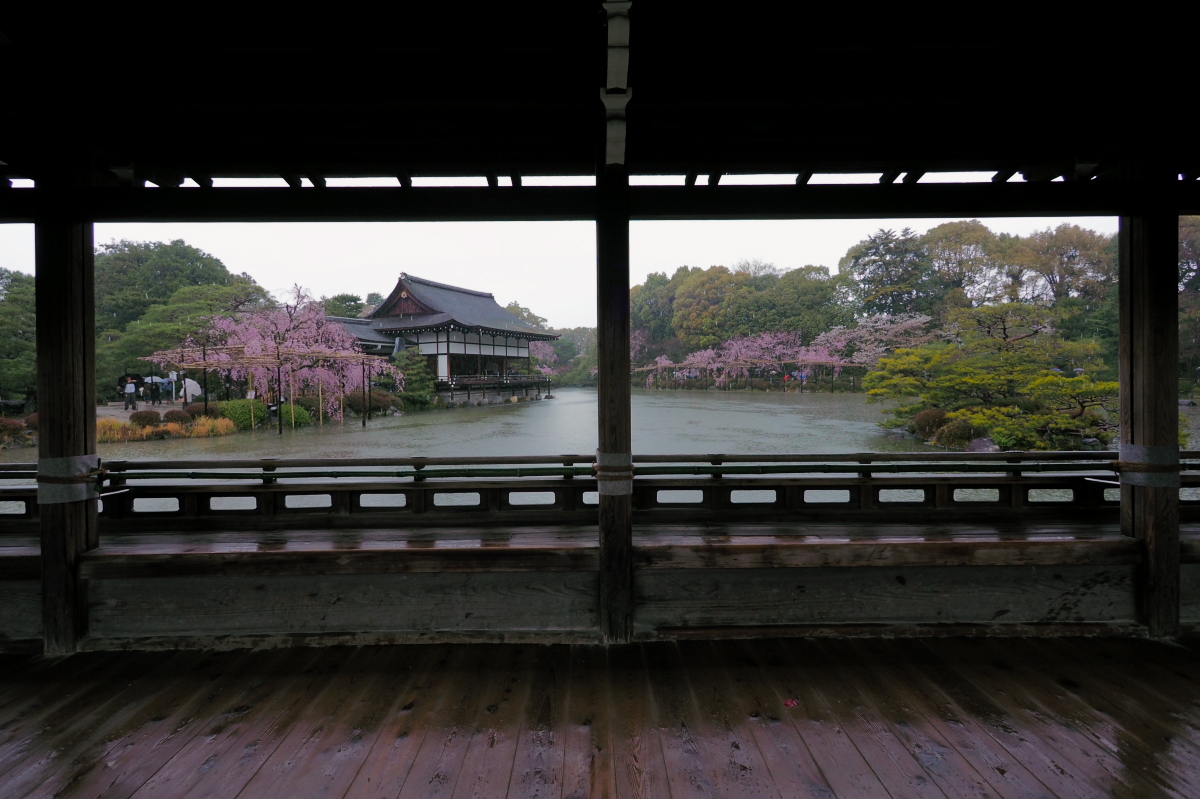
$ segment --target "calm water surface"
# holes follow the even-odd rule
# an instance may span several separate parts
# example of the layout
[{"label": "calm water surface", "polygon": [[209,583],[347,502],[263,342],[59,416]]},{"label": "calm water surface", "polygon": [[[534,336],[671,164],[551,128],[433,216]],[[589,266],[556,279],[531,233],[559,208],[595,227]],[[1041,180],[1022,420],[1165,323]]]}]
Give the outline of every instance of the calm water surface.
[{"label": "calm water surface", "polygon": [[[464,408],[373,419],[365,429],[358,419],[278,433],[266,430],[208,439],[184,439],[99,445],[103,459],[168,458],[339,457],[473,456],[592,454],[596,448],[596,390],[563,388],[553,400],[480,408]],[[924,452],[935,449],[913,437],[888,432],[879,427],[885,404],[868,404],[863,394],[791,394],[756,392],[633,391],[633,452],[640,454]],[[36,460],[34,449],[0,450],[0,463]],[[1190,429],[1200,428],[1200,407],[1180,407],[1181,415]],[[1200,434],[1194,433],[1188,448],[1200,448]]]},{"label": "calm water surface", "polygon": [[[364,429],[359,419],[278,433],[266,430],[208,439],[182,439],[99,445],[103,459],[165,458],[322,457],[489,456],[593,453],[597,447],[596,393],[595,389],[559,389],[554,400],[477,408],[465,408],[372,419]],[[789,394],[760,392],[664,391],[633,391],[633,452],[641,454],[777,453],[824,453],[926,451],[932,449],[913,437],[888,433],[877,426],[884,418],[882,404],[868,404],[863,394]],[[0,461],[11,462],[34,460],[34,450],[0,451]]]}]

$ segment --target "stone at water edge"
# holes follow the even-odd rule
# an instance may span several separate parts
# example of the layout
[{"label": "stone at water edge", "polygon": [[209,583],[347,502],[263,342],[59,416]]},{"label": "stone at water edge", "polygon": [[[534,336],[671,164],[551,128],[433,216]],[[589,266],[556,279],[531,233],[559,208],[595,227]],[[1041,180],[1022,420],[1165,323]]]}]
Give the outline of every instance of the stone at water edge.
[{"label": "stone at water edge", "polygon": [[975,438],[968,444],[967,452],[986,453],[998,453],[1003,450],[990,438]]}]

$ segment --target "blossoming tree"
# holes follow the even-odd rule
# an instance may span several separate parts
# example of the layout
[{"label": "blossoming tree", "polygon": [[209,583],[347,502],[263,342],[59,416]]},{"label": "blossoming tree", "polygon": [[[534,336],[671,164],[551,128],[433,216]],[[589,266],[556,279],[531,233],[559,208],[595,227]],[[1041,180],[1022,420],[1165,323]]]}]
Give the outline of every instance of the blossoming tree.
[{"label": "blossoming tree", "polygon": [[190,340],[181,349],[156,352],[144,359],[167,366],[216,371],[232,379],[272,391],[277,397],[299,393],[318,396],[327,413],[333,417],[341,416],[340,399],[350,391],[365,390],[372,377],[388,373],[402,388],[404,376],[386,358],[363,354],[355,338],[338,323],[329,321],[320,302],[315,301],[298,286],[293,289],[292,301],[232,317],[214,317],[200,340]]}]

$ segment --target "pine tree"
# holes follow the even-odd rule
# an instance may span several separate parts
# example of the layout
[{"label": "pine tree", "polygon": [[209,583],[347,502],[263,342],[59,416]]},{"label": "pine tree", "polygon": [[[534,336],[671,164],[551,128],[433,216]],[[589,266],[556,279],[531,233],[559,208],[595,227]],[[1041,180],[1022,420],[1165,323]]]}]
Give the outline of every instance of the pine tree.
[{"label": "pine tree", "polygon": [[435,385],[425,357],[418,354],[415,349],[405,349],[391,358],[396,367],[405,377],[405,390],[399,394],[407,409],[418,409],[427,408],[434,403]]}]

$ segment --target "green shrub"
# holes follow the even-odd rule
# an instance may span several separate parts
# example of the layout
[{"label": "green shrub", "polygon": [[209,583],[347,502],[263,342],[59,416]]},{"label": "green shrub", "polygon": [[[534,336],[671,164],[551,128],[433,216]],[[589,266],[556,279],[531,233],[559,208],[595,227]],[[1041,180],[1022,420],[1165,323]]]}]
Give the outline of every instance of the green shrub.
[{"label": "green shrub", "polygon": [[208,410],[205,414],[205,405],[201,397],[200,401],[193,401],[188,404],[186,408],[186,412],[194,420],[205,415],[211,418],[217,418],[221,416],[221,403],[210,401],[207,406]]},{"label": "green shrub", "polygon": [[312,417],[307,410],[297,404],[294,408],[294,425],[293,422],[293,407],[291,403],[284,403],[281,412],[284,427],[289,427],[293,426],[298,427],[309,426],[312,422]]},{"label": "green shrub", "polygon": [[323,419],[327,420],[330,418],[328,410],[320,405],[317,397],[306,397],[296,397],[294,401],[298,408],[302,407],[309,412],[310,416],[314,419]]},{"label": "green shrub", "polygon": [[[239,430],[246,430],[263,427],[268,424],[269,414],[267,406],[259,400],[231,400],[220,404],[220,416],[232,420]],[[193,406],[189,406],[189,411]]]},{"label": "green shrub", "polygon": [[189,424],[192,420],[192,416],[188,413],[184,411],[176,409],[172,409],[167,411],[163,416],[163,423]]},{"label": "green shrub", "polygon": [[947,412],[940,408],[931,408],[920,412],[914,418],[913,423],[916,435],[925,440],[931,439],[946,422]]},{"label": "green shrub", "polygon": [[970,423],[961,419],[955,419],[944,424],[938,429],[934,440],[937,444],[951,448],[960,449],[965,449],[972,439],[976,437],[976,431]]},{"label": "green shrub", "polygon": [[162,420],[160,413],[153,410],[136,411],[130,415],[129,423],[136,427],[156,427],[160,425]]},{"label": "green shrub", "polygon": [[24,434],[26,427],[22,422],[14,419],[0,418],[0,441],[5,441],[10,440]]},{"label": "green shrub", "polygon": [[[403,402],[393,395],[381,389],[373,388],[370,393],[370,405],[372,414],[386,411],[392,407],[403,408]],[[364,399],[361,390],[348,394],[344,399],[344,405],[347,410],[361,416],[365,411]]]}]

